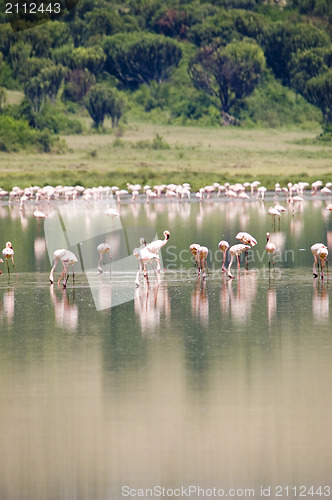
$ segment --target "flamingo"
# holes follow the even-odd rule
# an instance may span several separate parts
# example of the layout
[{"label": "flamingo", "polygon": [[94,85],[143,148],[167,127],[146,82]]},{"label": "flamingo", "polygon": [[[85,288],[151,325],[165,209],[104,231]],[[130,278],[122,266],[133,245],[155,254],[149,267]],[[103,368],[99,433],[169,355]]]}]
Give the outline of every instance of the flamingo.
[{"label": "flamingo", "polygon": [[109,208],[105,211],[105,215],[108,216],[118,216],[120,215],[118,211],[119,210],[117,210],[113,208]]},{"label": "flamingo", "polygon": [[200,245],[198,244],[191,244],[189,248],[191,253],[194,257],[194,262],[195,264],[198,268],[198,274],[200,274],[200,264],[198,256],[198,251],[200,247]]},{"label": "flamingo", "polygon": [[317,254],[319,249],[326,249],[327,251],[327,247],[322,243],[317,243],[311,246],[311,250],[313,254],[314,258],[313,271],[313,275],[316,279],[318,276],[318,275],[316,271],[316,267],[315,267],[318,262],[317,258]]},{"label": "flamingo", "polygon": [[324,247],[320,247],[317,251],[317,256],[320,260],[321,264],[321,278],[324,279],[324,266],[326,261],[327,263],[328,250],[326,246],[322,246]]},{"label": "flamingo", "polygon": [[229,249],[229,244],[227,241],[223,240],[221,240],[218,244],[219,251],[220,250],[223,254],[222,272],[226,272],[226,270],[225,263],[227,250]]},{"label": "flamingo", "polygon": [[240,262],[239,257],[241,253],[245,251],[250,249],[251,247],[248,245],[241,243],[242,244],[237,244],[230,247],[229,251],[231,255],[231,259],[228,268],[228,276],[234,280],[234,276],[232,275],[230,270],[235,256],[236,256],[238,264],[238,269],[240,272]]},{"label": "flamingo", "polygon": [[7,268],[8,273],[10,274],[9,263],[8,264],[9,259],[11,259],[15,272],[16,272],[14,260],[14,251],[12,247],[12,244],[9,240],[6,244],[6,247],[2,250],[2,254],[6,260]]},{"label": "flamingo", "polygon": [[[167,242],[170,237],[170,233],[167,229],[163,232],[164,236],[164,240],[157,240],[150,243],[146,245],[147,250],[152,253],[158,255],[158,253],[161,249]],[[160,262],[158,257],[157,266],[157,271],[160,272]]]},{"label": "flamingo", "polygon": [[[159,257],[157,253],[150,252],[143,242],[140,247],[133,250],[133,254],[138,260],[139,266],[135,281],[136,286],[138,287],[140,286],[139,277],[141,271],[143,271],[143,275],[147,278],[147,263],[155,261],[157,262],[157,269],[160,268],[160,264]],[[146,240],[142,239],[139,241],[142,242]]]},{"label": "flamingo", "polygon": [[[236,235],[236,239],[238,239],[245,245],[250,245],[251,248],[257,244],[257,241],[253,236],[246,232],[240,232]],[[245,264],[247,270],[248,268],[248,252],[249,251],[245,250]]]},{"label": "flamingo", "polygon": [[[63,275],[64,278],[63,283],[63,287],[67,287],[66,286],[68,278],[67,274],[69,265],[73,265],[78,262],[78,260],[73,252],[66,249],[59,249],[54,251],[54,262],[49,276],[49,280],[52,285],[54,281],[53,274],[58,262],[61,260],[63,266],[63,270],[61,275],[58,281],[58,286]],[[73,272],[73,283],[74,281],[74,270]]]},{"label": "flamingo", "polygon": [[112,257],[110,251],[110,245],[107,243],[102,243],[97,246],[97,250],[100,256],[100,258],[98,262],[98,269],[99,273],[103,273],[103,271],[101,267],[101,263],[103,258],[103,255],[107,253],[109,254],[110,262],[110,266]]},{"label": "flamingo", "polygon": [[46,214],[39,210],[35,210],[33,213],[33,217],[39,219],[46,219],[47,217],[47,215]]},{"label": "flamingo", "polygon": [[265,246],[265,250],[267,251],[269,258],[269,269],[270,267],[270,256],[272,253],[273,261],[273,266],[274,264],[274,254],[276,250],[276,245],[268,240],[270,240],[270,233],[268,232],[266,233],[267,241],[267,242]]},{"label": "flamingo", "polygon": [[279,217],[279,225],[280,223],[281,212],[277,209],[274,207],[270,207],[268,210],[268,214],[271,215],[272,215],[273,223],[273,227],[275,227],[275,218],[276,216]]},{"label": "flamingo", "polygon": [[206,276],[205,271],[205,266],[208,253],[208,248],[204,246],[199,246],[197,253],[199,264],[199,270],[202,270],[202,277],[204,280]]}]

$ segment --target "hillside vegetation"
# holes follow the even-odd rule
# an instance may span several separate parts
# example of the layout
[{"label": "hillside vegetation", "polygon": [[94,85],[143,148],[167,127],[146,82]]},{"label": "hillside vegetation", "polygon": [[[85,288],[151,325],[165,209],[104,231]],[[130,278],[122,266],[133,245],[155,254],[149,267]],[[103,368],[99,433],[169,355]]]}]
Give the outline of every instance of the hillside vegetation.
[{"label": "hillside vegetation", "polygon": [[[215,0],[206,1],[147,0],[80,0],[55,19],[45,23],[45,13],[39,16],[7,17],[2,2],[0,14],[0,151],[10,153],[25,149],[44,152],[63,152],[67,144],[60,136],[78,134],[105,133],[105,123],[113,129],[120,129],[119,136],[134,122],[157,123],[161,125],[188,126],[264,128],[293,127],[316,130],[324,128],[320,140],[330,141],[332,134],[332,56],[331,32],[332,6],[330,0]],[[16,98],[21,91],[22,100]]]}]

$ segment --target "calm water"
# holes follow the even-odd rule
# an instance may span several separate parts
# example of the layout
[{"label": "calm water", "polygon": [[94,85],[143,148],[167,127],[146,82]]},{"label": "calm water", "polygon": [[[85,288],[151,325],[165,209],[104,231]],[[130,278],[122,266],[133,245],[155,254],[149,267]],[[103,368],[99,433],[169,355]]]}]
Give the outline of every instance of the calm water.
[{"label": "calm water", "polygon": [[[332,216],[325,209],[325,200],[310,200],[286,215],[274,226],[267,210],[272,203],[215,202],[123,205],[119,222],[106,218],[111,232],[121,221],[124,237],[107,235],[113,245],[115,272],[96,275],[98,255],[94,248],[107,202],[72,212],[73,228],[80,221],[81,246],[73,246],[87,264],[77,268],[74,287],[71,277],[66,290],[48,283],[50,265],[43,224],[32,217],[34,207],[0,206],[0,233],[2,249],[8,239],[12,241],[17,273],[8,277],[5,264],[1,264],[0,291],[0,500],[103,500],[124,498],[123,485],[136,489],[163,486],[169,490],[194,485],[201,488],[238,488],[237,499],[245,488],[254,488],[255,498],[263,497],[259,488],[271,486],[270,497],[315,497],[307,493],[310,487],[331,486],[332,454],[332,400],[330,396],[332,379],[331,284],[329,278],[313,280],[310,246],[316,242],[327,242],[332,253]],[[116,255],[126,244],[130,251],[135,227],[160,237],[166,228],[172,236],[162,252],[165,271],[159,285],[150,272],[151,280],[134,290],[135,271],[116,272]],[[221,255],[216,250],[220,238],[236,244],[235,235],[240,230],[248,231],[256,237],[258,244],[249,255],[249,271],[242,265],[240,277],[234,265],[235,280],[225,279],[220,272]],[[205,283],[198,279],[188,253],[188,245],[195,242],[210,247],[209,274]],[[280,250],[274,269],[269,270],[264,249],[267,229]],[[124,288],[132,286],[133,299],[114,307]],[[56,206],[40,208],[49,213],[56,213]],[[320,498],[332,496],[326,488]],[[107,272],[110,264],[105,257],[104,268]],[[60,277],[60,264],[54,276]]]}]

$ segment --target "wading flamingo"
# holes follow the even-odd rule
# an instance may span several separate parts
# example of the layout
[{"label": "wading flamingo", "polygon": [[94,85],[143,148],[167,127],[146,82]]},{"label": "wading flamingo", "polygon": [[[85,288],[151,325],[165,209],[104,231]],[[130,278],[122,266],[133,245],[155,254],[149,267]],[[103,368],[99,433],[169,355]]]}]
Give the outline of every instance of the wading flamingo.
[{"label": "wading flamingo", "polygon": [[208,248],[204,246],[199,246],[197,253],[198,255],[199,267],[199,271],[202,271],[202,277],[204,280],[206,276],[205,269],[206,261],[208,253]]},{"label": "wading flamingo", "polygon": [[15,271],[16,272],[14,260],[14,251],[12,247],[12,244],[9,240],[6,244],[6,247],[2,250],[2,254],[5,259],[7,266],[7,270],[10,275],[9,263],[9,260],[11,260]]},{"label": "wading flamingo", "polygon": [[198,244],[191,244],[189,248],[191,253],[194,257],[194,263],[196,267],[197,265],[198,270],[198,274],[200,274],[200,265],[198,256],[198,252],[200,245]]},{"label": "wading flamingo", "polygon": [[[66,287],[67,282],[68,278],[68,266],[73,265],[78,262],[78,260],[73,252],[66,249],[59,249],[54,251],[54,262],[49,276],[49,280],[52,285],[54,281],[53,274],[58,262],[61,261],[63,266],[63,270],[61,275],[58,281],[58,286],[62,277],[64,277],[63,282],[63,287]],[[73,284],[74,282],[74,267],[73,269]]]},{"label": "wading flamingo", "polygon": [[324,270],[325,262],[327,263],[328,250],[326,246],[322,247],[320,247],[317,251],[317,258],[321,259],[320,260],[321,266],[321,278],[324,279]]},{"label": "wading flamingo", "polygon": [[[240,232],[236,235],[236,239],[238,239],[245,245],[250,245],[251,248],[257,244],[257,241],[253,236],[246,232]],[[248,268],[248,250],[246,250],[244,251],[245,255],[245,266],[247,270]]]},{"label": "wading flamingo", "polygon": [[272,253],[273,265],[274,267],[274,254],[276,250],[276,245],[268,240],[270,240],[270,234],[268,231],[267,234],[266,232],[267,242],[265,246],[265,249],[268,254],[269,260],[269,269],[270,267],[270,257]]},{"label": "wading flamingo", "polygon": [[103,257],[103,255],[107,253],[109,254],[110,264],[110,268],[111,266],[111,261],[112,257],[110,251],[110,245],[107,243],[102,243],[97,246],[97,250],[100,256],[100,258],[98,262],[98,269],[99,273],[103,273],[102,266],[101,268],[101,264]]},{"label": "wading flamingo", "polygon": [[[135,281],[136,286],[139,287],[140,285],[139,278],[141,270],[145,278],[147,278],[147,264],[156,261],[157,263],[157,269],[160,268],[160,264],[159,257],[157,253],[150,252],[144,244],[140,247],[133,250],[133,254],[138,260],[139,265],[138,270]],[[140,242],[143,240],[141,238]]]},{"label": "wading flamingo", "polygon": [[327,247],[322,243],[317,243],[311,246],[311,250],[313,254],[314,258],[313,271],[313,275],[316,279],[318,276],[318,275],[316,271],[316,265],[318,262],[317,257],[317,253],[320,248],[325,248],[327,251]]},{"label": "wading flamingo", "polygon": [[247,245],[240,243],[242,244],[237,244],[230,247],[229,251],[231,255],[231,259],[228,268],[228,276],[234,280],[234,276],[232,275],[230,270],[235,256],[236,256],[238,264],[238,269],[240,272],[240,262],[239,257],[241,253],[252,248],[248,245]]},{"label": "wading flamingo", "polygon": [[226,272],[226,270],[225,263],[227,250],[229,249],[229,244],[227,241],[223,240],[221,240],[218,244],[219,251],[220,250],[223,254],[222,272]]},{"label": "wading flamingo", "polygon": [[[170,233],[167,229],[163,232],[164,238],[164,240],[157,240],[150,243],[146,245],[146,249],[150,252],[158,255],[158,253],[161,249],[167,242],[170,237]],[[158,257],[157,264],[157,271],[160,272],[160,262]]]}]

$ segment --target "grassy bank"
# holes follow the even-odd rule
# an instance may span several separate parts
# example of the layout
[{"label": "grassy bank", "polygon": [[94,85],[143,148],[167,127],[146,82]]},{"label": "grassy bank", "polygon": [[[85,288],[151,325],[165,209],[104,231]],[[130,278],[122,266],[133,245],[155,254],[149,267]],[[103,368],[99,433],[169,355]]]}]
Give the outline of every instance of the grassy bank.
[{"label": "grassy bank", "polygon": [[144,184],[189,182],[194,189],[213,182],[231,182],[258,179],[268,188],[272,188],[277,180],[282,183],[299,180],[313,181],[319,178],[324,181],[332,181],[332,144],[319,144],[314,140],[321,130],[246,130],[238,128],[209,128],[166,126],[143,123],[135,123],[126,126],[122,133],[116,135],[112,133],[68,136],[63,137],[69,148],[64,153],[58,154],[17,153],[13,154],[0,153],[0,187],[8,189],[15,185],[21,186],[53,184],[114,185],[125,187],[126,182],[139,182]]}]

